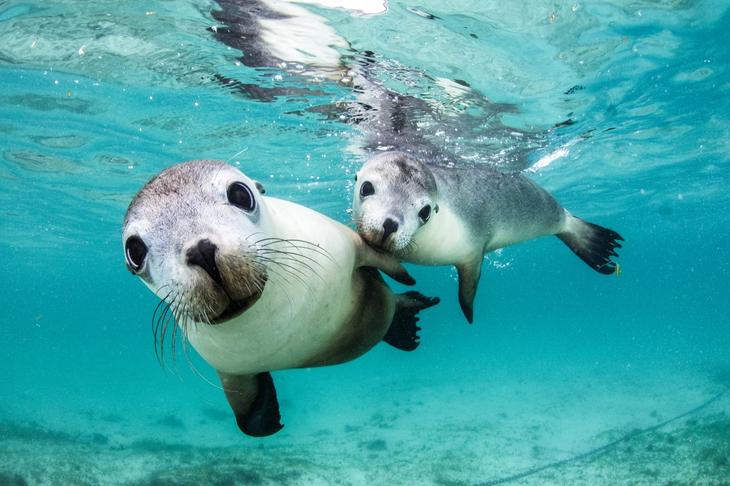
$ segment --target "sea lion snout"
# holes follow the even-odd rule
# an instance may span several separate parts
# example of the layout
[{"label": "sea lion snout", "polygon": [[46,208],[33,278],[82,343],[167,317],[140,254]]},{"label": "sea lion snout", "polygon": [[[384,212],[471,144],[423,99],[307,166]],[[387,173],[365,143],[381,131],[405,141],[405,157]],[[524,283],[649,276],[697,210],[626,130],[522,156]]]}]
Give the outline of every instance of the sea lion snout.
[{"label": "sea lion snout", "polygon": [[217,244],[214,239],[206,237],[193,240],[183,251],[188,268],[194,273],[194,278],[188,280],[189,289],[184,294],[184,299],[189,308],[189,312],[196,321],[216,324],[224,322],[238,316],[253,305],[260,297],[268,278],[265,266],[260,262],[254,248],[226,250],[226,246]]},{"label": "sea lion snout", "polygon": [[384,220],[383,226],[383,232],[382,241],[385,242],[390,235],[395,233],[399,226],[398,222],[389,217]]},{"label": "sea lion snout", "polygon": [[218,248],[209,239],[205,238],[200,240],[186,251],[186,260],[188,265],[201,267],[217,284],[222,285],[222,279],[215,260],[215,254]]},{"label": "sea lion snout", "polygon": [[410,235],[404,226],[404,217],[400,214],[390,213],[377,218],[369,218],[358,225],[358,231],[366,242],[372,247],[377,250],[395,254],[403,250],[410,243]]}]

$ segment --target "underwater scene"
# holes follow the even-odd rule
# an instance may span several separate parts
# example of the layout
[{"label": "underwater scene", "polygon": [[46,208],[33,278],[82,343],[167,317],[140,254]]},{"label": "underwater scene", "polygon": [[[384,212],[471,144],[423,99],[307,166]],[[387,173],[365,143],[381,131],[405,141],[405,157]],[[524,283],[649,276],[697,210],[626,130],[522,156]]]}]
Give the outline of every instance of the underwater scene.
[{"label": "underwater scene", "polygon": [[724,0],[516,1],[285,0],[33,1],[0,1],[0,349],[0,485],[450,485],[543,484],[730,485],[730,155],[730,3]]}]

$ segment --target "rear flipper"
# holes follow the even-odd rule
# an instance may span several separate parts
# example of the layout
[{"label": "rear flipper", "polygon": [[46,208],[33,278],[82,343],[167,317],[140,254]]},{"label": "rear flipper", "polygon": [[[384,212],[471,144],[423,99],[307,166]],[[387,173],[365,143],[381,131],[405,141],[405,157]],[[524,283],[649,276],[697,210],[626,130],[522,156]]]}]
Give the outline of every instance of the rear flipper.
[{"label": "rear flipper", "polygon": [[283,426],[280,422],[279,406],[272,377],[269,372],[247,375],[237,375],[220,372],[218,372],[227,399],[234,413],[238,427],[245,434],[256,437],[262,437],[271,435],[279,431]]},{"label": "rear flipper", "polygon": [[419,339],[418,332],[421,328],[416,325],[419,319],[418,314],[421,310],[434,306],[440,302],[439,297],[429,298],[416,291],[410,291],[396,296],[396,310],[390,326],[386,334],[383,338],[383,341],[398,349],[405,351],[411,351],[416,349],[419,344]]},{"label": "rear flipper", "polygon": [[622,237],[615,231],[593,224],[568,214],[568,219],[566,223],[566,231],[561,232],[556,235],[579,257],[593,269],[603,274],[617,273],[618,264],[610,259],[618,256],[615,250],[622,247],[619,241],[623,241]]}]

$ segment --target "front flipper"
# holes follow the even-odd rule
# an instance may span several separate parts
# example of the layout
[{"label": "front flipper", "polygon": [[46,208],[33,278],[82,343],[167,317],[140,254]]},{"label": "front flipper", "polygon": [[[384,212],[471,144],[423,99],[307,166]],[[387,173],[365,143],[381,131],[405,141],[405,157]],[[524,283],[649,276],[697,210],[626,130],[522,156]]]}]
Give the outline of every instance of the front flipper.
[{"label": "front flipper", "polygon": [[459,302],[464,315],[470,325],[473,321],[473,303],[480,278],[483,256],[482,256],[467,263],[456,266],[459,278]]},{"label": "front flipper", "polygon": [[419,319],[418,314],[421,310],[434,306],[441,301],[438,297],[431,298],[415,291],[411,291],[396,295],[396,309],[390,326],[386,334],[383,338],[383,341],[398,349],[405,351],[411,351],[416,349],[420,343],[418,333],[421,328],[416,325]]},{"label": "front flipper", "polygon": [[407,285],[415,285],[415,280],[399,262],[395,257],[387,253],[377,251],[370,247],[357,233],[352,232],[357,248],[357,267],[373,267],[383,272],[398,282]]},{"label": "front flipper", "polygon": [[218,371],[226,397],[234,413],[238,427],[245,434],[256,437],[262,437],[271,435],[279,431],[283,426],[280,422],[279,406],[273,381],[270,373],[266,372],[253,375],[235,375]]}]

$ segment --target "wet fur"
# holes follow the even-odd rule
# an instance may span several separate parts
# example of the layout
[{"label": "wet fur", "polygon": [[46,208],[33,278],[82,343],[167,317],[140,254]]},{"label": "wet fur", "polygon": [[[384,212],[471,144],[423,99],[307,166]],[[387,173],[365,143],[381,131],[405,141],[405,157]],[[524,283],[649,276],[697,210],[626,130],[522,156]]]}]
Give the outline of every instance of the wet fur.
[{"label": "wet fur", "polygon": [[[614,273],[618,265],[610,258],[617,256],[616,249],[620,248],[621,236],[614,231],[576,218],[567,211],[545,190],[519,172],[504,172],[485,164],[444,164],[423,162],[407,153],[392,151],[379,154],[369,160],[358,173],[353,203],[353,216],[358,231],[366,241],[389,252],[404,261],[430,265],[455,265],[459,273],[459,301],[465,316],[470,323],[473,318],[473,301],[481,274],[483,256],[488,252],[523,241],[546,235],[556,235],[593,269],[604,274]],[[418,213],[426,205],[432,208],[432,214],[428,222],[419,221]],[[384,223],[388,219],[397,222],[398,230],[385,237]],[[360,195],[360,189],[365,182],[373,184],[373,195]]]},{"label": "wet fur", "polygon": [[[204,359],[217,369],[241,430],[253,436],[271,435],[280,429],[275,391],[269,370],[329,365],[344,362],[364,354],[384,337],[395,314],[396,299],[376,269],[380,269],[405,284],[415,283],[393,257],[375,252],[352,230],[314,211],[290,202],[263,196],[256,183],[232,167],[216,161],[194,161],[169,168],[144,186],[129,206],[123,229],[123,241],[139,237],[149,248],[143,265],[136,273],[161,300],[152,317],[156,353],[163,362],[167,329],[172,328],[173,356],[178,328]],[[215,260],[221,279],[215,278],[185,259],[190,247],[205,238],[216,246]],[[248,213],[228,203],[225,190],[233,182],[245,183],[255,194],[256,208]],[[212,322],[229,300],[259,292],[260,296],[241,314],[221,323]]]}]

